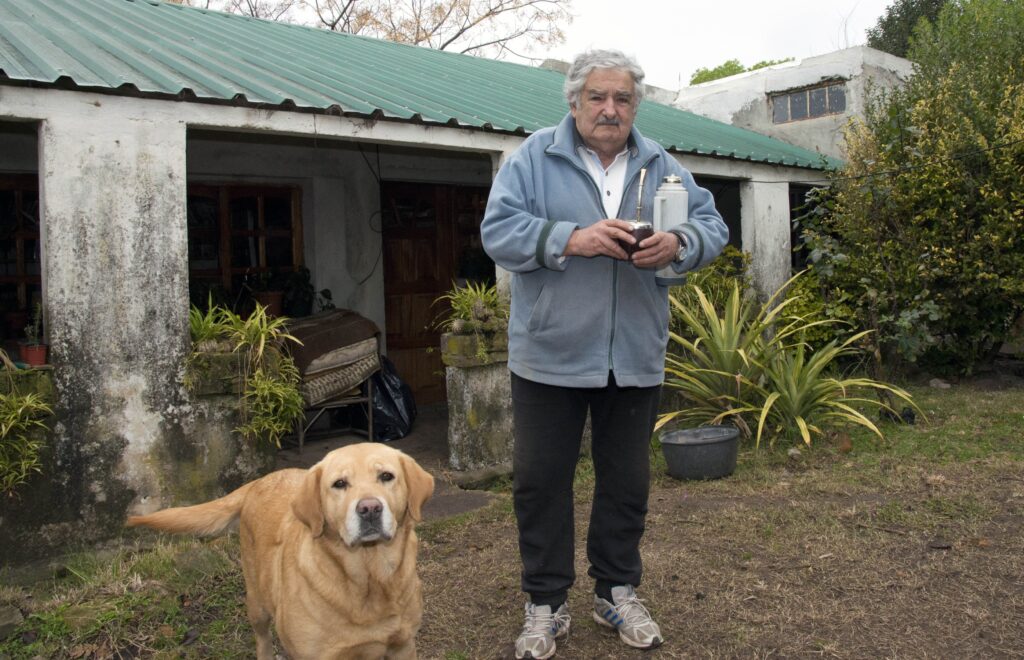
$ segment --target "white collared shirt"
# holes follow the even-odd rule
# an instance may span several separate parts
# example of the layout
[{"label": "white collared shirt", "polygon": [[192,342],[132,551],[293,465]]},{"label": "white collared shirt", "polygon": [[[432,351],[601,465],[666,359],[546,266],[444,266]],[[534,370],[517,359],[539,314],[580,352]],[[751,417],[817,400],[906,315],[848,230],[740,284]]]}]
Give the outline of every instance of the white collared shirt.
[{"label": "white collared shirt", "polygon": [[576,150],[585,164],[589,173],[601,192],[602,200],[606,218],[617,218],[624,190],[625,181],[629,152],[628,146],[616,156],[611,165],[607,168],[603,167],[600,158],[595,152],[584,145],[579,145]]}]

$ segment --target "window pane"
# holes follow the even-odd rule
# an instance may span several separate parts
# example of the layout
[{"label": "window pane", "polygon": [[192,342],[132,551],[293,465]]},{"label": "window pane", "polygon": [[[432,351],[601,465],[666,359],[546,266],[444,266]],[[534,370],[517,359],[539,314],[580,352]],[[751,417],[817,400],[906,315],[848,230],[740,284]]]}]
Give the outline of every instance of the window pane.
[{"label": "window pane", "polygon": [[219,265],[219,234],[212,232],[189,232],[189,264],[191,269],[201,270],[206,269],[217,269]]},{"label": "window pane", "polygon": [[820,117],[826,114],[826,88],[818,88],[816,89],[810,90],[810,117]]},{"label": "window pane", "polygon": [[233,268],[246,268],[259,266],[258,259],[258,246],[256,237],[244,236],[233,236],[231,240],[231,256]]},{"label": "window pane", "polygon": [[830,113],[841,113],[846,111],[845,85],[833,85],[828,88],[828,105]]},{"label": "window pane", "polygon": [[231,228],[235,230],[253,230],[258,228],[258,199],[254,196],[249,196],[232,199],[229,204],[231,223]]},{"label": "window pane", "polygon": [[266,229],[291,229],[291,199],[287,197],[267,196],[264,200],[264,221]]},{"label": "window pane", "polygon": [[21,225],[23,229],[38,230],[38,192],[34,190],[27,190],[22,193]]},{"label": "window pane", "polygon": [[25,239],[24,245],[25,275],[39,275],[41,271],[40,262],[40,242],[36,240]]},{"label": "window pane", "polygon": [[788,95],[778,95],[773,97],[772,101],[773,109],[773,123],[786,123],[789,119]]},{"label": "window pane", "polygon": [[794,93],[789,95],[790,99],[790,104],[791,120],[799,120],[806,119],[808,115],[807,100],[807,94],[805,91]]},{"label": "window pane", "polygon": [[188,226],[190,231],[194,229],[203,230],[218,230],[218,200],[214,197],[210,197],[193,195],[189,195],[187,199],[187,214]]},{"label": "window pane", "polygon": [[0,274],[11,276],[17,276],[17,244],[9,232],[3,230],[3,235],[0,239]]},{"label": "window pane", "polygon": [[275,268],[292,266],[292,247],[290,239],[279,236],[268,236],[265,243],[267,266]]},{"label": "window pane", "polygon": [[16,205],[15,192],[12,190],[0,190],[0,230],[6,234],[12,231],[16,226]]}]

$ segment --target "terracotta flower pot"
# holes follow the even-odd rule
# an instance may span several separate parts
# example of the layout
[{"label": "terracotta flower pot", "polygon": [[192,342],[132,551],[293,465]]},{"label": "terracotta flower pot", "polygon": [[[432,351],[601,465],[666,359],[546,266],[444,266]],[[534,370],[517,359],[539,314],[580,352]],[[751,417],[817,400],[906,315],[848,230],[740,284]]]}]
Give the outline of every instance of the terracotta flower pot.
[{"label": "terracotta flower pot", "polygon": [[47,364],[47,354],[48,346],[44,344],[22,344],[20,347],[21,360],[30,366],[41,366]]},{"label": "terracotta flower pot", "polygon": [[266,307],[266,313],[268,316],[275,317],[281,316],[283,311],[283,301],[284,291],[258,291],[253,294],[253,299],[260,304]]}]

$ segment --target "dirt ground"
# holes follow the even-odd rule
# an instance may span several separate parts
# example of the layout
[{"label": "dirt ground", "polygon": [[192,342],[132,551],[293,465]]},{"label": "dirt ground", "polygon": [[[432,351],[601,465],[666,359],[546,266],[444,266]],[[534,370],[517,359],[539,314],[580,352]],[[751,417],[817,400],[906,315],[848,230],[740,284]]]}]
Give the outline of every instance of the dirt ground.
[{"label": "dirt ground", "polygon": [[[1024,478],[1018,464],[983,462],[924,471],[885,458],[865,475],[843,475],[843,455],[834,452],[815,465],[798,465],[716,482],[695,483],[659,478],[653,487],[646,535],[642,547],[646,573],[639,592],[659,622],[667,642],[659,649],[645,653],[628,649],[590,618],[591,586],[583,551],[588,507],[584,497],[577,504],[577,583],[569,598],[573,622],[569,638],[558,645],[558,658],[734,658],[738,657],[933,658],[1024,658]],[[424,529],[420,563],[426,609],[418,646],[424,658],[509,658],[523,618],[514,523],[506,497],[468,524]]]}]

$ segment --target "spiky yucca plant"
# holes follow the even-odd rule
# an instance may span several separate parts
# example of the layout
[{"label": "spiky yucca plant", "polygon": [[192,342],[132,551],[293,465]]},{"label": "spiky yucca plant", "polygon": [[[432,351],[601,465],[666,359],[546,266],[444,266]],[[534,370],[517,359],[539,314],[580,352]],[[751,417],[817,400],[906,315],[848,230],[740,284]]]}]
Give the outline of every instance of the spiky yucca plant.
[{"label": "spiky yucca plant", "polygon": [[895,416],[899,413],[880,399],[862,396],[871,390],[888,392],[898,397],[916,409],[916,405],[909,394],[901,388],[864,377],[846,378],[830,377],[827,371],[841,356],[858,354],[855,344],[871,331],[862,331],[840,343],[834,340],[810,354],[805,343],[800,341],[792,350],[780,351],[771,356],[769,363],[763,367],[764,386],[756,386],[756,404],[743,411],[757,413],[758,419],[755,445],[760,446],[762,437],[767,429],[770,444],[774,443],[775,438],[800,439],[807,445],[811,445],[813,437],[823,435],[827,425],[856,424],[869,429],[882,439],[882,434],[875,424],[855,406],[885,410]]},{"label": "spiky yucca plant", "polygon": [[838,378],[831,375],[839,358],[858,353],[856,345],[868,332],[856,333],[842,342],[832,341],[813,353],[803,339],[808,330],[836,320],[782,315],[789,305],[800,298],[792,297],[775,304],[799,273],[762,304],[743,296],[737,283],[719,313],[700,289],[696,290],[700,310],[691,310],[671,299],[692,340],[670,332],[675,351],[667,355],[666,386],[682,394],[683,408],[660,415],[656,429],[674,421],[692,425],[733,423],[748,438],[754,437],[758,447],[767,431],[769,445],[779,437],[800,438],[807,444],[825,431],[827,424],[859,424],[882,436],[879,430],[857,407],[876,407],[896,415],[896,411],[881,401],[862,396],[868,391],[892,393],[917,409],[909,394],[897,387],[867,378]]}]

